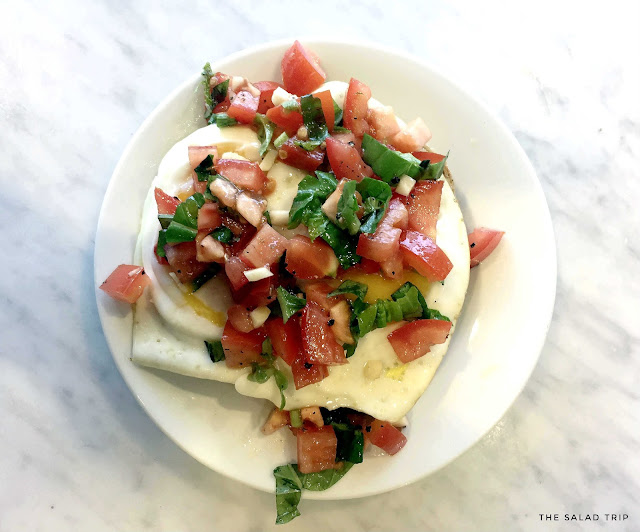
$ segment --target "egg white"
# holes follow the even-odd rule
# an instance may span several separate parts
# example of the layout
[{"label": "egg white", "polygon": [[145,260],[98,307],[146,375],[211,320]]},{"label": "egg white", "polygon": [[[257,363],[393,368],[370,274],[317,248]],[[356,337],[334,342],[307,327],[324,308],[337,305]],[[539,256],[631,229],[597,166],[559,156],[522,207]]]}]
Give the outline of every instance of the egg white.
[{"label": "egg white", "polygon": [[[153,251],[159,228],[153,190],[156,186],[171,194],[180,193],[191,178],[187,147],[191,145],[217,145],[220,151],[232,151],[252,161],[259,161],[259,140],[250,128],[239,126],[221,129],[212,125],[196,131],[172,147],[162,161],[145,203],[136,253],[137,263],[143,265],[152,283],[135,307],[132,359],[135,363],[186,375],[234,384],[237,391],[246,396],[265,399],[280,405],[280,393],[272,378],[262,385],[248,380],[249,368],[229,369],[224,362],[212,363],[203,342],[221,338],[222,327],[197,314],[187,302],[180,286],[157,261]],[[345,365],[331,367],[329,377],[296,391],[289,366],[278,358],[276,363],[289,379],[289,386],[285,393],[287,410],[315,405],[330,408],[349,407],[387,421],[397,421],[403,418],[426,389],[447,350],[451,336],[442,344],[433,346],[428,354],[405,365],[401,364],[386,337],[392,331],[401,326],[402,321],[371,332],[361,339],[354,354]],[[438,220],[436,241],[452,262],[453,268],[444,283],[432,283],[425,297],[429,306],[450,317],[454,325],[463,305],[469,278],[469,252],[466,227],[457,201],[449,185],[445,180]],[[278,220],[284,226],[299,183],[306,173],[277,161],[266,175],[273,183],[267,201],[276,229],[289,236],[286,228],[277,226]],[[229,291],[224,282],[214,278],[194,294],[199,300],[212,309],[223,313],[232,303]],[[338,105],[343,106],[347,83],[329,82],[317,90],[330,90]],[[370,367],[383,368],[378,376],[371,374]],[[369,107],[383,105],[372,99]]]}]

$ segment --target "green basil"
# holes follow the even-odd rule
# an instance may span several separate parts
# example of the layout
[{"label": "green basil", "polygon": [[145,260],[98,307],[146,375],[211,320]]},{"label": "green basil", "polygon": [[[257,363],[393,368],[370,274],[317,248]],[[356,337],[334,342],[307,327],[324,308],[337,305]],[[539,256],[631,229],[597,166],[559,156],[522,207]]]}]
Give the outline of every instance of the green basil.
[{"label": "green basil", "polygon": [[350,235],[354,235],[360,230],[360,220],[357,215],[359,207],[356,195],[356,187],[358,183],[353,180],[349,180],[344,184],[342,193],[337,205],[336,225],[342,229],[346,229]]},{"label": "green basil", "polygon": [[258,137],[261,143],[259,150],[259,153],[261,157],[266,153],[271,142],[276,126],[275,124],[268,119],[265,115],[257,113],[254,119],[254,123],[258,129]]},{"label": "green basil", "polygon": [[364,233],[374,233],[379,223],[383,218],[392,195],[391,187],[386,183],[382,181],[366,177],[358,184],[356,188],[363,198],[364,213],[362,217],[360,231]]},{"label": "green basil", "polygon": [[207,270],[195,279],[192,283],[192,292],[196,291],[200,288],[208,281],[217,275],[220,270],[221,266],[216,263],[212,263]]},{"label": "green basil", "polygon": [[335,100],[333,100],[334,113],[334,127],[333,131],[335,132],[339,132],[338,129],[348,131],[350,131],[345,129],[347,128],[341,128],[340,125],[343,119],[343,111],[339,106]]},{"label": "green basil", "polygon": [[205,345],[211,359],[213,363],[219,362],[225,360],[224,350],[222,346],[221,341],[218,340],[214,341],[204,341]]},{"label": "green basil", "polygon": [[322,108],[322,101],[318,98],[310,94],[300,97],[300,106],[304,125],[307,130],[308,139],[312,141],[322,141],[329,135],[326,120]]},{"label": "green basil", "polygon": [[289,139],[288,135],[284,132],[283,131],[274,141],[274,145],[276,149],[278,149],[289,140]]},{"label": "green basil", "polygon": [[220,226],[214,230],[211,234],[212,237],[222,243],[228,244],[232,241],[233,237],[233,233],[228,227],[224,226]]},{"label": "green basil", "polygon": [[282,287],[277,287],[277,299],[280,305],[284,324],[286,323],[292,315],[301,310],[306,306],[306,299],[298,297],[288,291]]},{"label": "green basil", "polygon": [[341,283],[339,287],[328,294],[328,297],[332,297],[343,294],[354,294],[357,298],[364,299],[368,290],[368,286],[366,284],[355,281],[350,280],[346,280]]}]

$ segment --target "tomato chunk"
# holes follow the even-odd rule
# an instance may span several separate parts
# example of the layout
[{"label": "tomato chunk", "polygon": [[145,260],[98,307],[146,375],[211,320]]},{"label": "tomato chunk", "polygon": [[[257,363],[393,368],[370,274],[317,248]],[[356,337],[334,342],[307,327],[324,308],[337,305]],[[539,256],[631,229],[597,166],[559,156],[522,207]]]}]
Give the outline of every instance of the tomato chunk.
[{"label": "tomato chunk", "polygon": [[241,332],[248,333],[255,329],[255,328],[251,319],[249,310],[245,306],[239,305],[232,305],[227,311],[228,320],[235,329]]},{"label": "tomato chunk", "polygon": [[279,87],[281,87],[281,84],[271,81],[261,81],[252,84],[260,91],[259,102],[257,112],[261,114],[265,114],[270,108],[274,107],[272,100],[272,96],[274,91]]},{"label": "tomato chunk", "polygon": [[295,359],[291,367],[295,388],[300,389],[308,385],[319,382],[329,375],[329,370],[326,365],[318,364],[312,364],[304,360],[304,357],[299,356],[299,357]]},{"label": "tomato chunk", "polygon": [[436,237],[436,226],[440,207],[443,184],[442,180],[436,181],[426,180],[418,183],[406,200],[409,217],[409,228],[429,237],[435,241]]},{"label": "tomato chunk", "polygon": [[244,90],[238,92],[228,108],[227,113],[230,117],[235,118],[239,123],[249,124],[253,123],[258,107],[258,98],[254,96],[249,92]]},{"label": "tomato chunk", "polygon": [[230,283],[233,290],[237,291],[249,283],[249,282],[244,273],[246,271],[253,268],[253,266],[249,265],[239,257],[235,256],[236,257],[229,257],[225,263],[225,273]]},{"label": "tomato chunk", "polygon": [[319,148],[311,151],[307,151],[300,147],[295,145],[293,139],[290,139],[282,145],[279,151],[279,158],[288,165],[313,173],[319,166],[323,162],[325,153]]},{"label": "tomato chunk", "polygon": [[330,90],[324,90],[326,91],[317,92],[312,95],[318,98],[321,100],[322,109],[329,133],[333,131],[334,127],[335,117],[334,101],[331,94]]},{"label": "tomato chunk", "polygon": [[277,232],[269,224],[264,224],[252,239],[242,253],[242,259],[256,268],[276,263],[283,254],[286,248],[287,240]]},{"label": "tomato chunk", "polygon": [[504,232],[482,227],[474,230],[468,237],[470,248],[470,267],[473,268],[489,256],[497,246],[501,240]]},{"label": "tomato chunk", "polygon": [[281,317],[269,318],[265,324],[265,328],[272,343],[273,349],[276,355],[281,357],[289,366],[293,366],[295,360],[302,354],[302,345],[299,320],[292,316],[285,325]]},{"label": "tomato chunk", "polygon": [[129,303],[134,303],[142,294],[145,288],[150,282],[149,278],[145,273],[143,268],[139,266],[122,264],[118,266],[100,286],[99,288],[115,299]]},{"label": "tomato chunk", "polygon": [[201,275],[211,266],[205,262],[201,262],[197,260],[197,249],[195,240],[190,242],[184,242],[165,246],[166,257],[169,264],[170,269],[174,272],[181,283],[186,283],[191,282]]},{"label": "tomato chunk", "polygon": [[407,124],[405,128],[391,137],[390,142],[397,150],[406,153],[421,150],[432,137],[430,130],[421,118],[416,118],[416,119]]},{"label": "tomato chunk", "polygon": [[351,77],[345,100],[343,121],[345,127],[353,132],[355,136],[361,138],[364,134],[369,132],[370,127],[366,120],[368,112],[368,102],[371,97],[371,90],[367,85]]},{"label": "tomato chunk", "polygon": [[281,63],[281,70],[284,87],[287,92],[301,96],[308,94],[319,87],[325,81],[326,76],[319,64],[317,57],[312,52],[308,51],[296,40],[294,43],[285,53]]},{"label": "tomato chunk", "polygon": [[156,187],[154,190],[154,193],[157,206],[158,214],[165,214],[174,215],[176,211],[177,207],[181,202],[178,198],[170,196],[160,189]]},{"label": "tomato chunk", "polygon": [[301,113],[296,111],[287,111],[280,105],[267,110],[266,114],[267,118],[285,131],[289,137],[294,136],[303,124],[303,118]]},{"label": "tomato chunk", "polygon": [[328,297],[328,294],[335,289],[326,282],[320,281],[306,284],[304,288],[307,301],[315,303],[328,312],[332,307],[344,299],[344,296],[340,296]]},{"label": "tomato chunk", "polygon": [[326,138],[326,151],[329,162],[338,180],[345,178],[355,180],[359,182],[365,177],[371,177],[373,173],[372,169],[367,165],[363,161],[359,151],[355,146],[342,142],[331,137]]},{"label": "tomato chunk", "polygon": [[333,426],[327,426],[312,428],[305,428],[297,431],[297,451],[298,469],[303,473],[311,473],[341,467],[336,463],[337,447],[337,438]]},{"label": "tomato chunk", "polygon": [[450,260],[441,248],[437,245],[433,239],[416,231],[408,230],[400,242],[400,249],[405,262],[430,281],[442,281],[447,277],[453,266]]},{"label": "tomato chunk", "polygon": [[385,141],[396,134],[401,130],[391,106],[384,106],[368,110],[367,121],[370,125],[370,133],[377,139],[381,141]]},{"label": "tomato chunk", "polygon": [[317,239],[313,242],[306,236],[298,235],[287,241],[286,247],[286,270],[297,278],[302,279],[317,279],[325,277],[335,277],[339,263],[332,248],[327,244]]},{"label": "tomato chunk", "polygon": [[188,152],[191,169],[193,170],[202,163],[202,162],[208,155],[212,155],[214,162],[218,157],[217,146],[188,146]]},{"label": "tomato chunk", "polygon": [[198,231],[205,231],[209,233],[220,226],[222,219],[220,213],[219,208],[217,203],[206,203],[198,210]]},{"label": "tomato chunk", "polygon": [[406,229],[408,221],[408,213],[402,201],[396,198],[391,200],[388,210],[384,217],[380,222],[375,232],[371,235],[362,233],[359,238],[357,249],[357,254],[377,262],[381,264],[393,259],[398,254],[402,230]]},{"label": "tomato chunk", "polygon": [[233,299],[238,303],[248,308],[253,309],[261,306],[265,306],[276,300],[277,278],[275,275],[255,282],[251,282],[244,286],[240,291],[232,292]]},{"label": "tomato chunk", "polygon": [[406,363],[421,357],[428,353],[433,345],[440,344],[445,342],[452,326],[451,322],[443,320],[431,319],[419,319],[404,325],[390,333],[387,337],[400,361]]},{"label": "tomato chunk", "polygon": [[411,154],[421,161],[429,160],[431,164],[436,164],[442,161],[445,157],[445,155],[438,154],[434,152],[420,151],[415,151]]},{"label": "tomato chunk", "polygon": [[301,322],[302,338],[302,342],[304,353],[304,360],[313,364],[319,364],[330,365],[343,364],[347,362],[343,348],[337,342],[329,324],[329,314],[318,305],[312,302],[308,302],[302,312]]},{"label": "tomato chunk", "polygon": [[228,320],[224,328],[221,341],[225,356],[226,365],[231,368],[238,368],[250,366],[251,362],[260,363],[265,359],[261,356],[262,348],[262,344],[265,338],[264,330],[259,329],[246,333],[236,330]]},{"label": "tomato chunk", "polygon": [[266,176],[257,163],[248,161],[231,159],[220,159],[215,164],[215,168],[218,173],[226,178],[240,188],[257,192],[261,192],[267,180]]},{"label": "tomato chunk", "polygon": [[407,439],[398,428],[394,427],[390,422],[375,420],[370,424],[371,430],[367,434],[369,441],[391,455],[395,454],[403,448],[407,441]]}]

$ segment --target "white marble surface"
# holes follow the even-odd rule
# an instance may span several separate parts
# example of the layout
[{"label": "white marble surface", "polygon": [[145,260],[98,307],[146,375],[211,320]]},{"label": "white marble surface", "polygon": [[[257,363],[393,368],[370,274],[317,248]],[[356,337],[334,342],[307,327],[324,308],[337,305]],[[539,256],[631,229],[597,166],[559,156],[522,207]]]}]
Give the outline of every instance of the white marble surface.
[{"label": "white marble surface", "polygon": [[[266,40],[310,34],[371,38],[423,57],[484,100],[509,126],[535,165],[547,197],[556,233],[558,254],[558,289],[554,318],[538,366],[521,396],[494,429],[467,453],[429,478],[391,493],[359,500],[332,502],[306,501],[291,530],[640,530],[640,271],[639,216],[640,86],[638,3],[616,0],[586,8],[588,2],[538,1],[501,6],[499,1],[405,2],[403,11],[387,2],[316,3],[284,2],[278,13],[272,2],[191,2],[179,6],[157,2],[25,2],[0,3],[0,221],[6,253],[0,267],[0,531],[57,530],[259,531],[275,528],[273,496],[252,490],[204,468],[169,441],[142,410],[116,370],[100,328],[93,295],[93,240],[100,204],[112,170],[133,132],[163,97],[204,62]],[[599,522],[564,522],[564,514],[600,514]],[[625,522],[605,521],[605,513],[627,513]],[[559,523],[540,522],[540,514],[559,513]]]}]

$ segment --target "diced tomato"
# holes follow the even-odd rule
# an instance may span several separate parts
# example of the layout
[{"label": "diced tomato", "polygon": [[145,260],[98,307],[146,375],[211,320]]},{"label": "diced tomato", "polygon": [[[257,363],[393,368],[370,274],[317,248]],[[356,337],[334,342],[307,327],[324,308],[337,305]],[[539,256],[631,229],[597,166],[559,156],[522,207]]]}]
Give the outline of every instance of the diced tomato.
[{"label": "diced tomato", "polygon": [[275,407],[270,414],[268,418],[261,429],[261,432],[266,435],[272,434],[277,430],[286,426],[290,424],[290,415],[288,411],[284,410],[280,410],[279,408]]},{"label": "diced tomato", "polygon": [[215,169],[218,173],[226,178],[240,188],[257,192],[261,192],[267,180],[266,176],[257,163],[243,160],[227,159],[220,159],[215,164]]},{"label": "diced tomato", "polygon": [[309,283],[304,286],[307,302],[312,302],[318,305],[328,313],[332,307],[344,299],[344,296],[338,296],[328,297],[328,294],[334,290],[334,288],[326,282],[320,281],[317,282]]},{"label": "diced tomato", "polygon": [[331,307],[329,314],[330,318],[330,328],[337,342],[342,345],[347,344],[353,344],[354,340],[350,328],[351,316],[352,318],[351,310],[348,303],[344,300]]},{"label": "diced tomato", "polygon": [[218,205],[217,203],[206,202],[198,211],[198,231],[206,231],[208,234],[221,225],[221,217]]},{"label": "diced tomato", "polygon": [[308,385],[319,382],[329,375],[329,370],[326,365],[318,364],[312,364],[304,360],[304,357],[301,356],[296,358],[291,366],[295,388],[300,389]]},{"label": "diced tomato", "polygon": [[245,307],[241,305],[232,305],[227,311],[227,317],[232,326],[238,331],[248,333],[255,329],[253,322],[251,319],[249,310]]},{"label": "diced tomato", "polygon": [[337,342],[328,323],[330,319],[328,313],[318,305],[312,302],[308,302],[302,312],[301,322],[302,340],[304,354],[304,360],[313,364],[321,364],[328,365],[343,364],[347,362],[343,348]]},{"label": "diced tomato", "polygon": [[230,117],[235,118],[238,122],[246,124],[252,124],[258,108],[258,98],[252,95],[249,91],[241,90],[236,95],[228,109],[227,113]]},{"label": "diced tomato", "polygon": [[470,267],[473,268],[489,256],[497,246],[501,240],[504,232],[482,227],[481,228],[477,228],[471,233],[468,236],[470,248]]},{"label": "diced tomato", "polygon": [[273,349],[276,355],[281,357],[289,366],[293,365],[295,360],[302,354],[302,344],[299,320],[294,316],[289,319],[285,325],[282,318],[278,317],[274,317],[267,320],[265,324],[265,328],[272,343]]},{"label": "diced tomato", "polygon": [[[349,271],[354,272],[360,272],[366,274],[370,274],[379,272],[381,267],[379,263],[373,260],[363,257],[359,263],[349,269]],[[344,270],[339,270],[338,277],[341,277],[342,271]]]},{"label": "diced tomato", "polygon": [[394,427],[390,422],[375,420],[370,425],[371,429],[367,434],[368,438],[372,443],[391,455],[395,454],[403,448],[407,441],[407,439],[398,428]]},{"label": "diced tomato", "polygon": [[239,257],[233,256],[227,259],[225,263],[225,273],[230,283],[233,290],[237,291],[244,287],[249,282],[244,273],[246,271],[253,268],[253,266],[249,265]]},{"label": "diced tomato", "polygon": [[252,362],[259,363],[264,362],[264,358],[261,356],[262,348],[262,344],[266,336],[263,329],[257,329],[247,333],[236,330],[228,320],[224,328],[221,341],[225,356],[226,365],[231,368],[249,367]]},{"label": "diced tomato", "polygon": [[195,258],[200,262],[208,262],[225,263],[225,250],[223,244],[209,235],[209,230],[198,231],[195,241],[197,253]]},{"label": "diced tomato", "polygon": [[297,39],[294,43],[285,53],[281,63],[281,70],[284,87],[287,92],[301,96],[308,94],[319,87],[327,77],[319,64],[317,56],[303,47]]},{"label": "diced tomato", "polygon": [[391,345],[401,362],[406,363],[423,356],[430,351],[431,346],[445,342],[452,326],[451,322],[443,320],[431,319],[419,319],[408,323],[395,330],[387,336]]},{"label": "diced tomato", "polygon": [[326,150],[330,165],[335,174],[337,179],[347,178],[358,181],[362,181],[363,177],[371,177],[373,173],[372,169],[364,163],[358,149],[350,144],[341,142],[329,136],[326,140]]},{"label": "diced tomato", "polygon": [[229,89],[228,93],[225,99],[212,110],[214,114],[227,112],[231,104],[230,95],[234,92]]},{"label": "diced tomato", "polygon": [[355,136],[361,138],[364,134],[369,132],[370,127],[366,120],[368,112],[368,102],[371,97],[371,90],[367,85],[351,77],[345,100],[343,121],[345,127],[353,132]]},{"label": "diced tomato", "polygon": [[400,254],[396,254],[389,259],[385,261],[380,264],[380,268],[382,272],[385,277],[391,279],[400,278],[403,274],[404,269],[404,265],[402,257]]},{"label": "diced tomato", "polygon": [[453,266],[451,262],[443,250],[437,245],[433,239],[416,231],[408,230],[400,242],[400,249],[405,262],[430,281],[442,281],[447,277]]},{"label": "diced tomato", "polygon": [[313,243],[307,236],[297,235],[286,242],[286,270],[298,279],[317,279],[325,277],[335,277],[339,263],[332,248],[327,244],[317,239]]},{"label": "diced tomato", "polygon": [[281,84],[271,81],[261,81],[252,84],[260,91],[258,110],[256,111],[261,114],[265,114],[270,108],[274,107],[272,100],[272,96],[274,91],[279,87],[281,87]]},{"label": "diced tomato", "polygon": [[296,111],[287,111],[280,105],[267,110],[266,114],[267,118],[285,131],[289,137],[294,136],[303,124],[303,118],[301,113]]},{"label": "diced tomato", "polygon": [[158,214],[165,214],[174,215],[177,207],[181,203],[178,198],[170,196],[160,189],[156,187],[154,191],[155,198],[157,206]]},{"label": "diced tomato", "polygon": [[234,236],[238,236],[242,235],[245,230],[251,230],[252,232],[250,236],[247,240],[242,247],[247,243],[256,231],[254,227],[247,224],[242,223],[233,217],[227,214],[221,214],[221,224],[230,229]]},{"label": "diced tomato", "polygon": [[434,152],[420,151],[415,151],[411,154],[421,161],[429,160],[431,164],[435,164],[441,161],[445,158],[445,155],[438,154]]},{"label": "diced tomato", "polygon": [[337,438],[333,427],[329,425],[321,427],[307,428],[297,431],[297,454],[298,468],[301,473],[309,473],[322,471],[328,469],[334,469],[341,466],[336,464],[337,446]]},{"label": "diced tomato", "polygon": [[309,151],[295,145],[292,138],[290,139],[280,147],[279,154],[279,158],[288,165],[313,173],[323,161],[325,153],[319,148]]},{"label": "diced tomato", "polygon": [[129,303],[134,303],[142,294],[145,288],[150,282],[149,278],[145,273],[143,268],[139,266],[122,264],[118,266],[100,286],[99,288],[115,299]]},{"label": "diced tomato", "polygon": [[319,92],[315,93],[314,92],[313,96],[321,99],[322,109],[329,133],[333,132],[334,126],[335,116],[334,101],[331,94],[329,90]]},{"label": "diced tomato", "polygon": [[200,165],[205,158],[209,155],[212,155],[214,162],[218,157],[217,146],[188,146],[188,152],[191,169],[193,170]]},{"label": "diced tomato", "polygon": [[253,309],[262,306],[268,305],[276,300],[277,276],[273,276],[257,281],[248,283],[240,291],[232,292],[233,299],[238,303],[248,308]]},{"label": "diced tomato", "polygon": [[185,242],[165,246],[165,250],[166,256],[170,269],[174,272],[181,283],[186,283],[191,282],[204,273],[210,267],[209,263],[197,261],[197,250],[195,241]]},{"label": "diced tomato", "polygon": [[372,235],[362,233],[359,238],[357,249],[357,254],[380,263],[388,261],[398,254],[399,246],[402,230],[407,227],[408,214],[406,208],[400,199],[392,199],[386,214],[379,224],[377,230]]},{"label": "diced tomato", "polygon": [[384,106],[368,110],[367,121],[370,126],[370,134],[380,141],[385,141],[399,132],[400,132],[400,127],[391,107]]},{"label": "diced tomato", "polygon": [[435,240],[436,236],[436,226],[440,207],[443,181],[424,180],[417,183],[411,193],[405,200],[409,216],[409,228],[417,231]]},{"label": "diced tomato", "polygon": [[243,260],[257,268],[276,263],[283,254],[286,248],[287,240],[277,232],[269,224],[264,224],[252,239],[241,254]]},{"label": "diced tomato", "polygon": [[397,133],[390,139],[390,143],[398,150],[405,153],[421,150],[432,137],[430,130],[421,118],[416,118],[416,119],[407,124],[404,129]]}]

